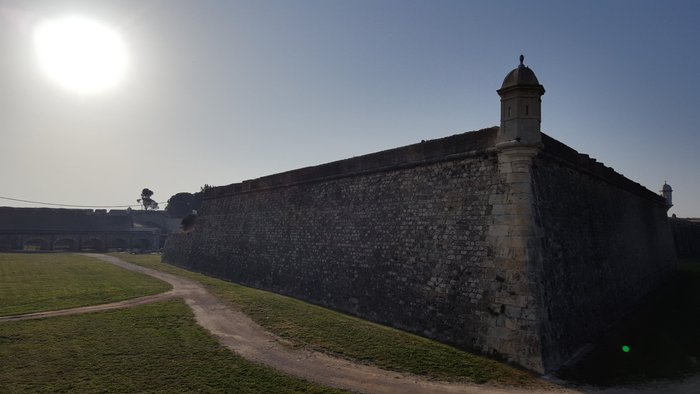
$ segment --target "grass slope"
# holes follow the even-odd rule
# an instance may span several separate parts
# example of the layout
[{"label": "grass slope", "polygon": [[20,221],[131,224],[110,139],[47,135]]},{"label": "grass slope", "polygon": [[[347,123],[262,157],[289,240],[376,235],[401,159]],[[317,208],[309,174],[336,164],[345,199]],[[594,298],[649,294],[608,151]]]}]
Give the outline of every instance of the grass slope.
[{"label": "grass slope", "polygon": [[197,325],[189,308],[181,301],[172,301],[120,310],[39,320],[1,323],[0,331],[0,392],[205,392],[266,393],[331,393],[336,391],[278,373],[270,369],[244,360],[221,346],[204,330]]},{"label": "grass slope", "polygon": [[[575,366],[559,372],[562,378],[581,383],[603,386],[638,383],[654,380],[683,378],[700,372],[700,309],[700,259],[689,259],[680,262],[678,274],[650,300],[628,316],[611,332],[602,339],[596,348]],[[622,352],[623,345],[629,346],[629,352]]]},{"label": "grass slope", "polygon": [[69,254],[0,254],[0,316],[21,314],[44,311],[70,308],[112,302],[164,292],[171,288],[168,284],[144,275],[128,271],[88,257]]},{"label": "grass slope", "polygon": [[287,340],[293,345],[309,348],[326,352],[393,370],[412,373],[440,379],[472,381],[478,383],[491,383],[524,387],[544,387],[542,383],[531,374],[487,358],[468,353],[440,343],[316,306],[294,299],[268,292],[242,286],[185,270],[159,262],[160,257],[153,255],[139,255],[115,254],[118,258],[143,266],[193,279],[203,284],[224,301],[241,310],[266,329]]}]

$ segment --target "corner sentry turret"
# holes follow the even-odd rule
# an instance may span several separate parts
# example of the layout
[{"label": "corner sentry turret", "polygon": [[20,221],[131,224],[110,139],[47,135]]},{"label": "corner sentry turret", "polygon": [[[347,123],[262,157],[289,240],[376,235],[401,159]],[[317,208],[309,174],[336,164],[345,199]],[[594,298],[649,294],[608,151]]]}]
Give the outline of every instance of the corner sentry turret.
[{"label": "corner sentry turret", "polygon": [[540,128],[541,120],[541,96],[545,93],[545,89],[539,82],[533,71],[523,64],[524,56],[520,54],[520,64],[506,76],[501,87],[497,92],[501,98],[501,118],[500,129],[496,140],[497,146],[538,146],[541,142]]}]

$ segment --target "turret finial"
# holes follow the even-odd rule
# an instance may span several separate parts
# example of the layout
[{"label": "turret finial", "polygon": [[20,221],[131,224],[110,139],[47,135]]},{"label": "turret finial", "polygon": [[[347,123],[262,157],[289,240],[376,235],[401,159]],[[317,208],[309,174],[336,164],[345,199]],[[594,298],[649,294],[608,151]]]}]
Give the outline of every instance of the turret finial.
[{"label": "turret finial", "polygon": [[519,58],[520,62],[520,66],[523,67],[524,67],[524,63],[523,65],[524,60],[524,56],[522,53]]}]

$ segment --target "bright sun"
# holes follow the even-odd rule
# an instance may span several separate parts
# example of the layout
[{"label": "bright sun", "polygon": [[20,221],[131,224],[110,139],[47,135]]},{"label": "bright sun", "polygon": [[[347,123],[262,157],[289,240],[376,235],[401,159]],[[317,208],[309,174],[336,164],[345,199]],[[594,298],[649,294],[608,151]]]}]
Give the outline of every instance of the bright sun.
[{"label": "bright sun", "polygon": [[106,90],[115,86],[123,79],[128,65],[128,57],[125,45],[118,33],[114,30],[91,19],[75,16],[39,21],[34,30],[34,41],[39,62],[41,68],[54,82],[67,89],[80,94],[90,94]]}]

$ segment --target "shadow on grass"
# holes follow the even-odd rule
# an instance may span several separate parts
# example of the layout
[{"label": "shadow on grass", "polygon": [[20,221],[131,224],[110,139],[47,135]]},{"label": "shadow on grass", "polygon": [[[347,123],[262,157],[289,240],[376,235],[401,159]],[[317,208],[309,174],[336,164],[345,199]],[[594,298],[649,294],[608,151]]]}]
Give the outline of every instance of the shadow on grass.
[{"label": "shadow on grass", "polygon": [[700,372],[700,284],[700,258],[680,260],[678,274],[672,279],[650,300],[627,317],[599,342],[594,350],[574,366],[560,370],[558,374],[561,378],[575,383],[605,386],[640,383],[656,380],[677,379],[687,377]]}]

